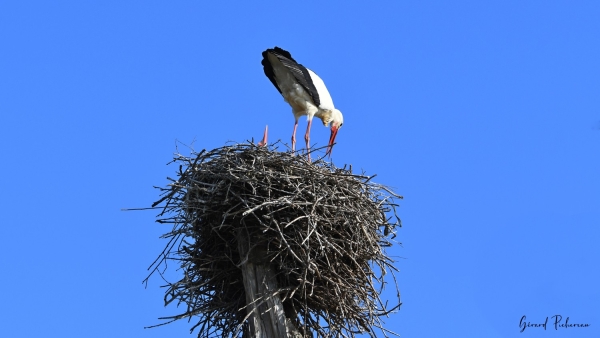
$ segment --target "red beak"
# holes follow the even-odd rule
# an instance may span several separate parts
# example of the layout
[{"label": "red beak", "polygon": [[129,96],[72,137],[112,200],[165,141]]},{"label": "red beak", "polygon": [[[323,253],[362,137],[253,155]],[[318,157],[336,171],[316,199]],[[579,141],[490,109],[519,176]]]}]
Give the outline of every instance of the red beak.
[{"label": "red beak", "polygon": [[335,139],[339,129],[338,127],[332,126],[331,129],[331,134],[326,155],[331,156],[332,149],[335,141]]}]

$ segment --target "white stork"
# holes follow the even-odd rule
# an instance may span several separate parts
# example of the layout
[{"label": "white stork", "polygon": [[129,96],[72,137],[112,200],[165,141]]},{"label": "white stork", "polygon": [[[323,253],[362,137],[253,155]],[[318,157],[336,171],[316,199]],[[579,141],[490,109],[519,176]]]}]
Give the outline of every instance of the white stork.
[{"label": "white stork", "polygon": [[[262,52],[263,58],[262,63],[265,74],[292,108],[295,119],[295,123],[292,138],[292,153],[295,149],[296,140],[295,136],[299,117],[303,115],[307,116],[308,124],[305,136],[306,148],[309,149],[311,123],[314,116],[320,118],[326,128],[331,122],[331,134],[326,154],[331,155],[332,148],[339,129],[343,123],[343,114],[335,108],[331,97],[322,79],[316,74],[295,61],[290,53],[278,47]],[[268,133],[265,129],[264,141]]]}]

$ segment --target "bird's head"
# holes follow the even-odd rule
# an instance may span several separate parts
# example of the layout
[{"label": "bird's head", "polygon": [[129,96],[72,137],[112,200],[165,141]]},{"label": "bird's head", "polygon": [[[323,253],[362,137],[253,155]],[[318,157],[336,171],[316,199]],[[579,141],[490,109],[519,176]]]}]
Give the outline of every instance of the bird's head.
[{"label": "bird's head", "polygon": [[336,109],[331,110],[330,120],[323,124],[328,125],[326,124],[331,123],[331,134],[326,155],[331,155],[331,153],[335,140],[335,139],[340,128],[342,127],[343,123],[343,117],[342,113],[338,110]]}]

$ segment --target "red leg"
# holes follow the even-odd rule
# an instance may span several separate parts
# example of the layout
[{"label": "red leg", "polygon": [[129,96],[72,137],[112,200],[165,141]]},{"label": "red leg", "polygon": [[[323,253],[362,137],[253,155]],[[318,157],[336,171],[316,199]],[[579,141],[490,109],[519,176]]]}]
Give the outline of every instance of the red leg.
[{"label": "red leg", "polygon": [[[312,119],[308,119],[308,124],[305,136],[306,146],[307,152],[309,151],[310,145],[310,129],[311,127]],[[308,154],[308,159],[310,162],[310,153],[306,153]]]},{"label": "red leg", "polygon": [[296,151],[295,150],[296,138],[295,136],[298,124],[298,119],[296,119],[293,131],[292,138],[292,152]]}]

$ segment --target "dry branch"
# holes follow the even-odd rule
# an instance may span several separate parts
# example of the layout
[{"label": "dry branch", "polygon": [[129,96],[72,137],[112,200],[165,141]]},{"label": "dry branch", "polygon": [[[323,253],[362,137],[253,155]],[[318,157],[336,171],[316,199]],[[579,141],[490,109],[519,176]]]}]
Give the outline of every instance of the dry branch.
[{"label": "dry branch", "polygon": [[[169,239],[168,245],[151,267],[151,272],[147,279],[169,261],[177,261],[184,275],[179,281],[167,285],[165,303],[185,304],[186,312],[164,319],[171,320],[199,318],[192,330],[199,328],[198,337],[231,337],[248,336],[251,328],[248,310],[261,308],[272,297],[278,297],[289,323],[307,337],[353,337],[359,333],[369,333],[374,338],[377,327],[384,337],[390,332],[384,329],[381,318],[399,307],[400,299],[391,259],[384,250],[390,246],[400,221],[395,212],[397,195],[384,186],[371,182],[372,176],[352,174],[351,169],[339,168],[321,159],[311,163],[304,157],[250,144],[240,144],[192,154],[191,158],[176,153],[173,162],[179,164],[178,177],[165,187],[159,187],[162,197],[153,206],[163,208],[156,222],[173,225],[172,229],[161,237]],[[276,288],[271,294],[259,296],[256,304],[247,304],[242,269],[248,261],[254,264],[252,250],[260,253],[259,262],[270,271],[276,280]],[[396,286],[397,303],[388,307],[380,298],[384,277],[388,272],[393,278],[392,285]],[[248,239],[249,248],[239,244],[240,238]]]}]

